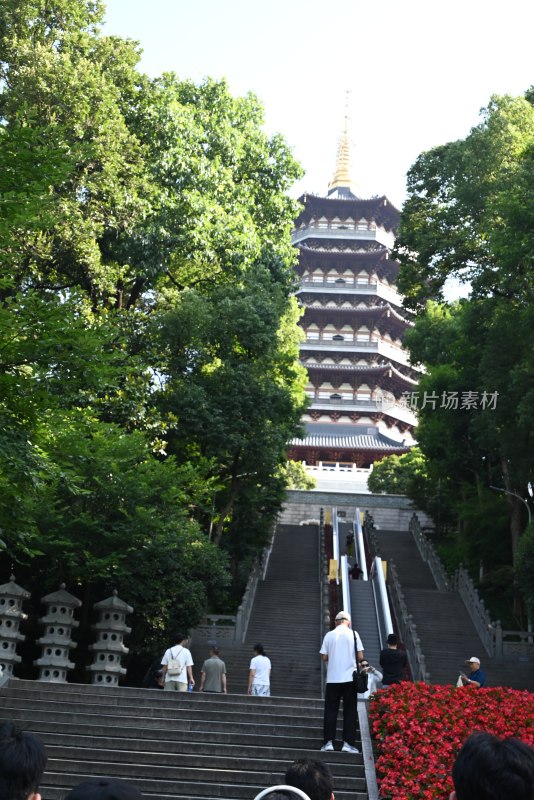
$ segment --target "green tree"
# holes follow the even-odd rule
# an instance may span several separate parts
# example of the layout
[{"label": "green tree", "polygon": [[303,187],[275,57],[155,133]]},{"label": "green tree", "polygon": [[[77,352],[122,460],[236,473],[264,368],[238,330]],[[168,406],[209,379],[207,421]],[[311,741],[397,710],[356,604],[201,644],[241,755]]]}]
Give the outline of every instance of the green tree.
[{"label": "green tree", "polygon": [[514,569],[516,581],[519,589],[523,597],[531,618],[534,614],[534,524],[531,523],[525,531],[520,541],[516,552]]},{"label": "green tree", "polygon": [[420,155],[408,174],[408,198],[403,208],[396,245],[396,254],[402,264],[398,284],[409,306],[420,308],[430,299],[442,299],[444,283],[451,277],[469,282],[474,296],[494,296],[531,302],[533,286],[531,265],[534,245],[531,222],[533,213],[532,170],[534,127],[534,105],[526,98],[492,97],[482,116],[482,121],[465,139],[443,145]]},{"label": "green tree", "polygon": [[[134,43],[102,35],[103,4],[95,0],[6,0],[0,11],[0,233],[0,388],[4,389],[0,402],[0,523],[4,562],[22,563],[37,583],[66,579],[86,594],[114,585],[136,599],[148,588],[152,568],[167,594],[146,604],[144,639],[163,629],[165,616],[188,627],[214,597],[225,604],[226,555],[214,546],[228,530],[236,548],[241,535],[251,552],[262,543],[283,499],[285,443],[296,431],[303,402],[303,373],[298,364],[298,310],[293,295],[290,229],[297,205],[285,192],[301,172],[283,138],[264,134],[262,107],[256,97],[232,98],[226,83],[209,80],[198,86],[168,74],[151,82],[136,70],[140,52]],[[168,602],[173,584],[182,588],[171,611]],[[242,525],[245,515],[257,529]]]},{"label": "green tree", "polygon": [[[528,422],[534,411],[533,379],[534,369],[528,331],[532,323],[533,273],[531,268],[533,253],[532,221],[534,213],[531,166],[534,141],[534,109],[531,92],[525,98],[493,97],[480,122],[465,139],[438,147],[421,155],[409,172],[409,197],[403,210],[396,250],[401,263],[399,285],[408,305],[423,311],[406,339],[413,360],[427,366],[419,391],[437,394],[437,408],[420,409],[417,437],[424,454],[462,487],[473,483],[480,503],[484,486],[495,485],[509,492],[501,502],[508,504],[512,550],[516,547],[524,526],[524,507],[514,494],[523,494],[531,477],[532,427]],[[446,281],[452,277],[470,282],[471,299],[449,307],[424,304],[441,298]],[[477,394],[479,408],[450,408],[450,392]],[[489,403],[490,394],[498,401]]]},{"label": "green tree", "polygon": [[368,488],[374,493],[385,493],[407,495],[412,497],[412,490],[416,481],[420,479],[424,480],[426,476],[426,467],[425,458],[418,447],[413,447],[409,452],[400,456],[396,455],[388,456],[375,463],[368,480]]},{"label": "green tree", "polygon": [[299,312],[284,285],[288,283],[290,274],[279,261],[255,263],[255,269],[245,274],[240,284],[222,284],[206,296],[193,289],[181,294],[180,301],[162,320],[161,341],[169,357],[162,395],[165,408],[178,417],[177,430],[169,435],[170,451],[184,458],[199,454],[214,461],[220,485],[212,511],[214,541],[219,542],[238,496],[246,492],[256,494],[258,486],[278,481],[279,469],[286,460],[287,441],[299,430],[299,420],[304,404],[304,372],[297,364],[298,336],[296,321]]}]

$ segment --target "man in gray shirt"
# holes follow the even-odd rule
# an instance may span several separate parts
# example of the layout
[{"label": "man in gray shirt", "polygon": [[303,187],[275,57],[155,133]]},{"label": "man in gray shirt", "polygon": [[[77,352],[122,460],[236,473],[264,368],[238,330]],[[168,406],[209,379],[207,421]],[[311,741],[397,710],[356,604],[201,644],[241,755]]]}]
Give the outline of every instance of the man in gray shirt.
[{"label": "man in gray shirt", "polygon": [[219,656],[219,647],[213,646],[210,652],[210,658],[204,661],[201,670],[201,683],[198,691],[217,693],[227,693],[226,672],[225,664]]}]

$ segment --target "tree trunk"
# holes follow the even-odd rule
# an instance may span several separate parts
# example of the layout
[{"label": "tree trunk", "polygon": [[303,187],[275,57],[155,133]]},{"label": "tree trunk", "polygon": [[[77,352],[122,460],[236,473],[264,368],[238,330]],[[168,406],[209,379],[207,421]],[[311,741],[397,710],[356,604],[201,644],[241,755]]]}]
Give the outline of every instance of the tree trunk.
[{"label": "tree trunk", "polygon": [[238,493],[238,489],[237,486],[232,486],[228,500],[220,512],[213,539],[214,544],[219,545],[222,537],[225,520],[231,512]]},{"label": "tree trunk", "polygon": [[501,464],[503,472],[504,485],[506,490],[506,498],[510,511],[510,528],[513,560],[515,561],[515,555],[518,542],[521,535],[525,527],[523,520],[523,508],[524,504],[517,491],[513,486],[510,478],[508,461],[505,459],[501,459]]}]

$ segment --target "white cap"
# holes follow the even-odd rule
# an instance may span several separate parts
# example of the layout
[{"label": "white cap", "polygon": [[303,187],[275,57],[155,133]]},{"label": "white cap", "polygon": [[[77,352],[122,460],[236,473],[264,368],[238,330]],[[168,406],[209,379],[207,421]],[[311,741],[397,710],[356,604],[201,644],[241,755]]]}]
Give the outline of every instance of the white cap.
[{"label": "white cap", "polygon": [[475,657],[471,657],[467,662],[468,663],[476,663],[480,664],[481,663],[479,658]]},{"label": "white cap", "polygon": [[351,618],[347,611],[341,611],[336,615],[335,620],[337,621],[346,620],[350,622]]}]

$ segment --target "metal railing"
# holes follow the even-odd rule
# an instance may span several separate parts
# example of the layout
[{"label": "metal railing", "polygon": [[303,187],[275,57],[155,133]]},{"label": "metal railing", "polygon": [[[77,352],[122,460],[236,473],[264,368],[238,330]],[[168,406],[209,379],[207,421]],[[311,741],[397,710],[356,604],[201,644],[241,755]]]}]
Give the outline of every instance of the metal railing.
[{"label": "metal railing", "polygon": [[451,585],[444,567],[431,541],[425,535],[422,530],[419,519],[415,511],[410,520],[409,529],[413,536],[423,561],[427,564],[434,578],[437,588],[441,591],[451,591]]},{"label": "metal railing", "polygon": [[339,574],[340,558],[339,535],[339,525],[338,521],[337,508],[333,507],[331,513],[332,520],[333,542],[333,559],[336,565],[337,570],[337,574],[336,581],[339,585]]},{"label": "metal railing", "polygon": [[383,568],[382,560],[379,556],[375,556],[371,566],[370,579],[372,583],[376,614],[377,618],[380,646],[381,650],[386,646],[387,636],[394,631],[390,610],[389,602]]},{"label": "metal railing", "polygon": [[356,508],[353,525],[354,540],[358,563],[362,572],[362,580],[368,580],[368,573],[366,559],[365,548],[362,525],[361,524],[361,517],[359,508]]},{"label": "metal railing", "polygon": [[[420,642],[415,624],[408,611],[394,562],[389,559],[387,563],[388,576],[389,598],[401,639],[405,646],[413,679],[428,682],[429,678],[424,655],[421,649]],[[369,550],[372,555],[373,559],[380,556],[380,547],[375,534],[374,522],[372,516],[366,511],[363,525],[363,529]],[[380,568],[383,574],[381,561]]]}]

